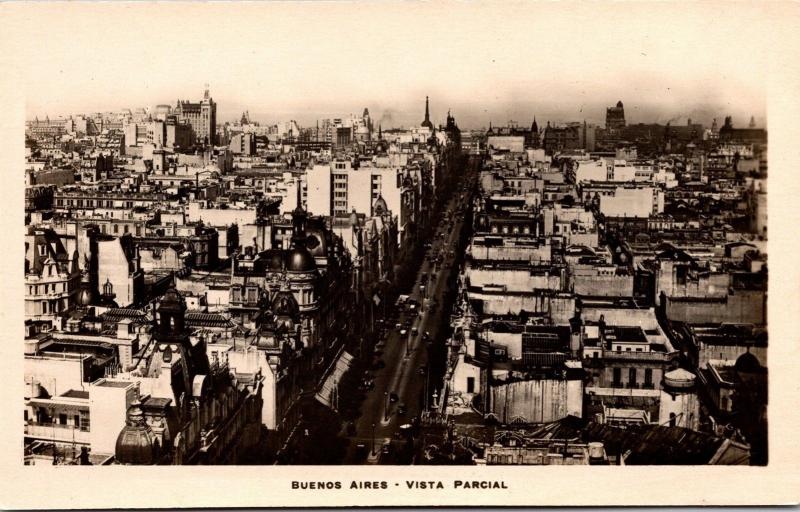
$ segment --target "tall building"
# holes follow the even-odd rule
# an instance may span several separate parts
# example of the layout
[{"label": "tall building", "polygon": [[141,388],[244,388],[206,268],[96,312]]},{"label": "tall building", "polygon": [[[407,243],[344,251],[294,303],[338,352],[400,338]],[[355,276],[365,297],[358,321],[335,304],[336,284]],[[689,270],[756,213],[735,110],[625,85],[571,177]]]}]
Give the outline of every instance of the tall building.
[{"label": "tall building", "polygon": [[618,131],[624,129],[626,125],[624,111],[623,103],[619,100],[615,107],[611,107],[607,108],[606,119],[606,130],[613,131]]},{"label": "tall building", "polygon": [[429,109],[429,99],[426,95],[425,116],[425,117],[422,123],[421,122],[421,127],[426,128],[433,129],[433,125],[431,121],[430,122]]},{"label": "tall building", "polygon": [[209,88],[206,88],[203,99],[196,103],[178,100],[176,108],[174,112],[179,122],[189,124],[193,130],[196,143],[212,145],[216,143],[216,104],[210,96]]}]

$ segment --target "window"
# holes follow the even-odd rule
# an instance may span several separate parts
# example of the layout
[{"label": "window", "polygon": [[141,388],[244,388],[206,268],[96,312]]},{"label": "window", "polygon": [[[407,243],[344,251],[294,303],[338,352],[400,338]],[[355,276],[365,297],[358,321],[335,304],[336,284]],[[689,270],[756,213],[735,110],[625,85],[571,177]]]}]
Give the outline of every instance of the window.
[{"label": "window", "polygon": [[637,372],[636,368],[630,368],[629,371],[629,384],[634,388],[637,382]]},{"label": "window", "polygon": [[62,413],[63,414],[59,414],[59,419],[58,423],[61,425],[66,425],[67,423],[67,415]]},{"label": "window", "polygon": [[621,385],[621,369],[619,368],[613,368],[613,387],[620,387]]},{"label": "window", "polygon": [[467,380],[467,393],[474,393],[474,389],[475,381],[474,377],[468,377]]},{"label": "window", "polygon": [[645,368],[644,379],[644,384],[649,387],[652,386],[652,369],[648,368],[646,370]]}]

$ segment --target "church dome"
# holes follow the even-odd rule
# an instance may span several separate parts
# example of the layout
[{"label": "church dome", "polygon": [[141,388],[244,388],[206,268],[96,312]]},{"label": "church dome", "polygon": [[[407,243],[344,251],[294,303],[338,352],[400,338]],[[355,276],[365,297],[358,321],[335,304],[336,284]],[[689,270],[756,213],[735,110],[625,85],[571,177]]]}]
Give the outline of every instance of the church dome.
[{"label": "church dome", "polygon": [[136,398],[128,410],[127,421],[117,438],[115,452],[116,459],[120,464],[135,465],[152,465],[158,463],[159,449],[158,441],[150,426],[146,423],[140,402]]},{"label": "church dome", "polygon": [[316,263],[313,257],[307,249],[297,247],[299,248],[292,249],[288,256],[287,270],[295,272],[313,272],[316,268]]}]

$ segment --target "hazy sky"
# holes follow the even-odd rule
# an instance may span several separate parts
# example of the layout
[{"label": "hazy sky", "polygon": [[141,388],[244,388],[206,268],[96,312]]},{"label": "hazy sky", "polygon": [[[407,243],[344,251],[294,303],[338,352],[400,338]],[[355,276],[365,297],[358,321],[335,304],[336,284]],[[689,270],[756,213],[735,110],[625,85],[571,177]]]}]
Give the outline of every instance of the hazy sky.
[{"label": "hazy sky", "polygon": [[234,120],[247,108],[254,119],[266,122],[292,119],[309,126],[317,119],[359,113],[366,107],[385,127],[415,124],[422,120],[425,94],[430,95],[433,121],[442,123],[449,107],[464,128],[503,124],[510,119],[529,125],[534,115],[540,123],[579,120],[603,123],[605,107],[623,100],[628,122],[684,121],[687,116],[706,124],[729,113],[740,127],[754,114],[760,126],[766,119],[766,77],[769,44],[764,44],[765,27],[753,19],[763,13],[760,4],[650,2],[512,3],[307,3],[255,4],[85,4],[27,5],[25,16],[7,24],[30,34],[11,57],[25,77],[28,117],[113,110],[200,98],[206,82],[218,104],[218,121]]}]

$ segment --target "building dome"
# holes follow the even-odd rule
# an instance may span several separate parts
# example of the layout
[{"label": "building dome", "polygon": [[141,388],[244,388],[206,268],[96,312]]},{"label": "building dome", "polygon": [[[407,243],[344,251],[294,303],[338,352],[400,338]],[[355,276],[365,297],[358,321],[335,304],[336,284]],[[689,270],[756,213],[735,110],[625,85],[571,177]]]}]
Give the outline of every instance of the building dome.
[{"label": "building dome", "polygon": [[691,389],[694,385],[696,378],[694,374],[682,368],[678,368],[664,374],[664,386],[676,390],[686,390]]},{"label": "building dome", "polygon": [[91,284],[89,278],[89,272],[84,271],[81,277],[80,290],[77,301],[79,307],[88,307],[92,302],[93,298],[91,288]]},{"label": "building dome", "polygon": [[152,465],[157,463],[159,455],[159,448],[158,441],[150,426],[146,423],[140,402],[136,398],[128,410],[126,424],[121,431],[116,442],[115,454],[117,462],[129,465]]},{"label": "building dome", "polygon": [[311,272],[316,270],[316,263],[313,257],[308,250],[303,247],[298,247],[292,249],[288,256],[287,270],[294,272]]},{"label": "building dome", "polygon": [[750,352],[746,352],[736,359],[734,367],[737,372],[748,373],[759,373],[762,371],[762,367],[759,362],[757,358]]},{"label": "building dome", "polygon": [[389,211],[388,206],[384,198],[380,194],[373,205],[373,211],[375,216],[381,216]]}]

